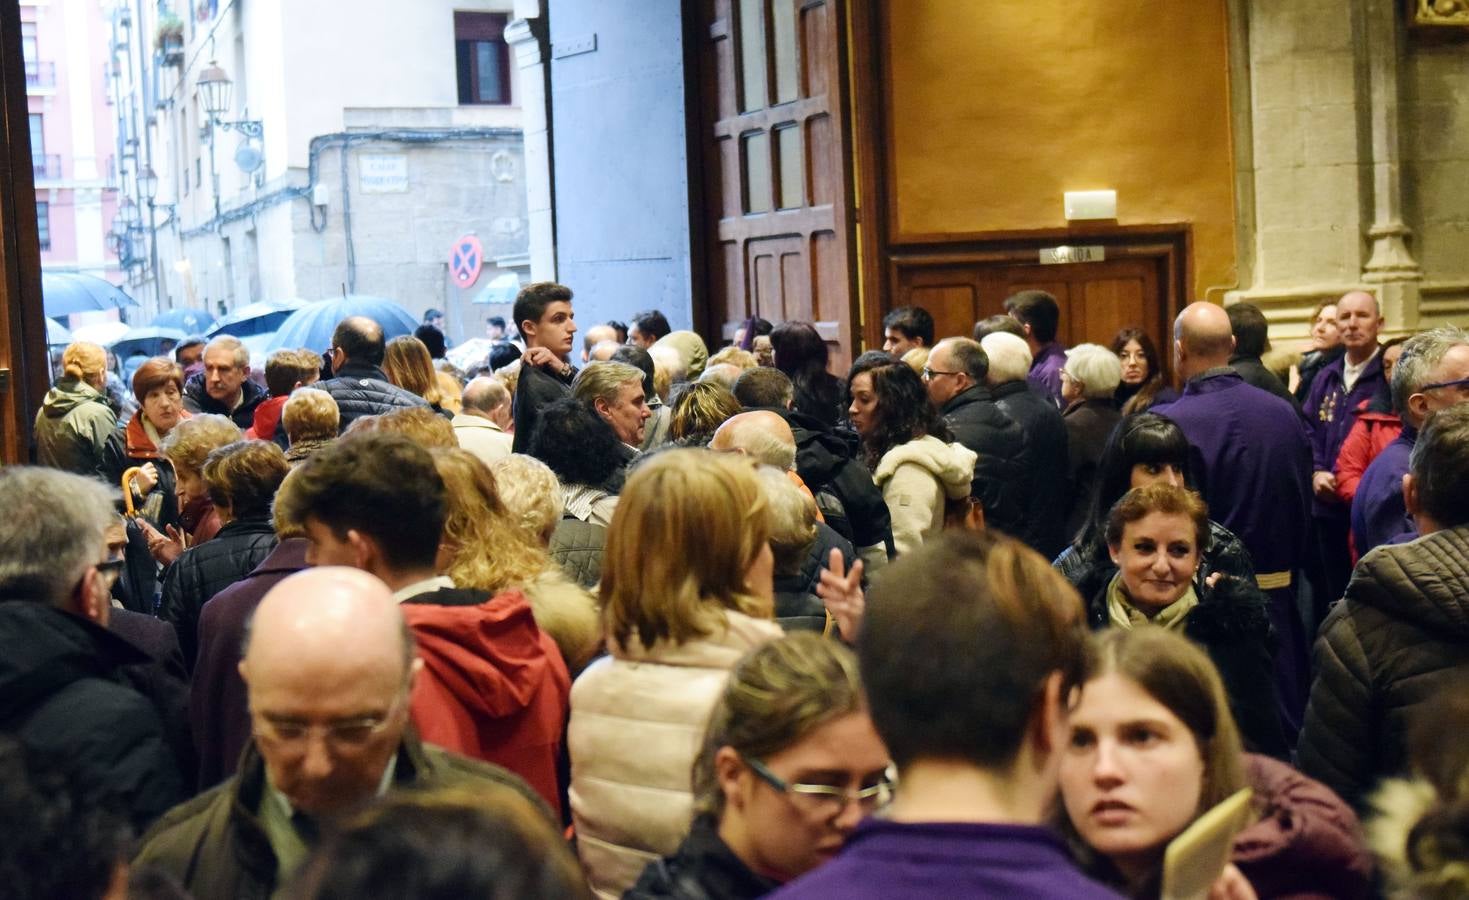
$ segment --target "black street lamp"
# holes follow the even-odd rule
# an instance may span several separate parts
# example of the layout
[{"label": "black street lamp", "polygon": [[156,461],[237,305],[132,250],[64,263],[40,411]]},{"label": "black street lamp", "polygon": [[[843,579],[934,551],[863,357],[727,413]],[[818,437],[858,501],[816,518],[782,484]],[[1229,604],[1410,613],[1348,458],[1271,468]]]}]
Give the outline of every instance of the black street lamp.
[{"label": "black street lamp", "polygon": [[196,80],[196,88],[208,119],[211,169],[215,208],[215,229],[218,230],[221,213],[221,201],[216,160],[214,131],[216,127],[226,131],[235,130],[247,139],[263,139],[263,121],[247,119],[227,121],[221,119],[231,108],[232,90],[233,84],[227,73],[214,60],[202,70]]}]

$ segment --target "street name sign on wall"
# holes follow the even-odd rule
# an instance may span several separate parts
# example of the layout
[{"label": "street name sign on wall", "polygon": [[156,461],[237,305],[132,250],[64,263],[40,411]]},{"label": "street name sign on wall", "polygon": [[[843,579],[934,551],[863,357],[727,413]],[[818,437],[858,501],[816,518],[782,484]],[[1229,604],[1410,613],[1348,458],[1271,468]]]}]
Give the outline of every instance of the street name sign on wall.
[{"label": "street name sign on wall", "polygon": [[407,157],[401,154],[362,154],[358,159],[359,173],[359,188],[362,193],[406,193],[409,187]]}]

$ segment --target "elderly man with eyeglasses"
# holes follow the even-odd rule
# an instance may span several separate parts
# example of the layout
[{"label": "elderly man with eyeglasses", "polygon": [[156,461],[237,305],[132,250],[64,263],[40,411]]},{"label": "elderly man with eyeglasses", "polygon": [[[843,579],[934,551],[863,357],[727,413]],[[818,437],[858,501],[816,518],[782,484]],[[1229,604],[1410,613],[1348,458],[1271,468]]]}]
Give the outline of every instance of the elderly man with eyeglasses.
[{"label": "elderly man with eyeglasses", "polygon": [[982,505],[987,524],[1010,534],[1023,534],[1028,503],[1026,492],[1029,485],[1025,435],[1020,425],[998,406],[986,382],[989,370],[989,358],[978,342],[964,337],[948,337],[936,343],[921,374],[931,403],[943,416],[958,442],[978,454],[970,495]]},{"label": "elderly man with eyeglasses", "polygon": [[1404,431],[1381,451],[1363,473],[1351,506],[1351,527],[1357,553],[1362,557],[1379,545],[1402,542],[1417,536],[1417,530],[1407,509],[1403,492],[1403,479],[1409,470],[1409,458],[1421,430],[1431,414],[1469,401],[1469,333],[1457,326],[1445,326],[1414,336],[1406,342],[1391,379],[1393,406],[1400,412]]},{"label": "elderly man with eyeglasses", "polygon": [[71,767],[79,787],[89,796],[121,806],[136,827],[144,828],[184,795],[184,781],[155,704],[129,685],[127,669],[151,664],[148,654],[107,628],[112,610],[110,592],[124,565],[108,551],[106,532],[115,519],[113,490],[94,480],[48,468],[10,467],[0,472],[0,625],[0,730],[15,734],[31,751]]},{"label": "elderly man with eyeglasses", "polygon": [[291,575],[268,593],[254,614],[239,670],[248,688],[253,738],[242,756],[237,776],[167,814],[145,839],[135,865],[159,867],[197,897],[268,897],[287,882],[315,844],[323,827],[392,790],[461,786],[484,792],[515,791],[551,816],[536,792],[507,771],[421,743],[409,728],[409,698],[422,663],[416,656],[413,639],[389,588],[370,573],[343,567],[322,567]]}]

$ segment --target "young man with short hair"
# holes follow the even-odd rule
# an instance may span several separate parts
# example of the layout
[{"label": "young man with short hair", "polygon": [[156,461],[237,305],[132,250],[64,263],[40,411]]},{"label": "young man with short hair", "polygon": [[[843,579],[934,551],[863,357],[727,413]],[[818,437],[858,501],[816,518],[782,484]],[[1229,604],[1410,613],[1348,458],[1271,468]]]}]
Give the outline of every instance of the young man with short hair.
[{"label": "young man with short hair", "polygon": [[540,408],[568,395],[577,370],[570,361],[576,330],[571,289],[555,282],[534,282],[521,287],[513,308],[515,323],[525,343],[512,413],[515,424],[513,451],[522,454],[528,447]]},{"label": "young man with short hair", "polygon": [[919,306],[904,306],[892,310],[884,318],[884,351],[900,358],[911,349],[922,347],[932,347],[935,339],[935,326],[931,313]]},{"label": "young man with short hair", "polygon": [[777,898],[877,898],[986,897],[1063,897],[1072,900],[1101,900],[1118,896],[1085,878],[1075,867],[1064,842],[1049,825],[1058,789],[1057,766],[1069,743],[1065,706],[1081,670],[1086,636],[1078,595],[1044,559],[1014,539],[983,533],[949,531],[887,566],[876,577],[858,643],[859,665],[872,719],[898,770],[901,789],[884,816],[863,820],[833,860],[770,896]]}]

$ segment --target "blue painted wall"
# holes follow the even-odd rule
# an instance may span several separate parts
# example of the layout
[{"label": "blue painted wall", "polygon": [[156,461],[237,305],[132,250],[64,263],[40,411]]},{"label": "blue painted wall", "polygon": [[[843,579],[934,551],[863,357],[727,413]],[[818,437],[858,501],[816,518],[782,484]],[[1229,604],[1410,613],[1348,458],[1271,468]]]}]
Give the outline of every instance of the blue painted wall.
[{"label": "blue painted wall", "polygon": [[[633,312],[654,307],[663,310],[675,329],[691,327],[690,193],[685,115],[684,40],[680,0],[550,0],[552,146],[558,278],[574,290],[577,319],[581,327],[615,318],[625,322]],[[559,55],[595,35],[596,50],[572,55]]]}]

